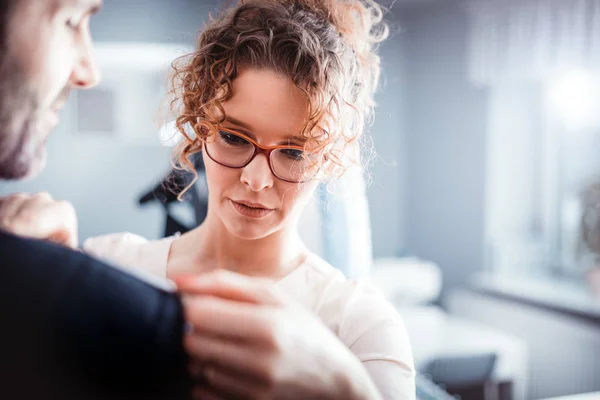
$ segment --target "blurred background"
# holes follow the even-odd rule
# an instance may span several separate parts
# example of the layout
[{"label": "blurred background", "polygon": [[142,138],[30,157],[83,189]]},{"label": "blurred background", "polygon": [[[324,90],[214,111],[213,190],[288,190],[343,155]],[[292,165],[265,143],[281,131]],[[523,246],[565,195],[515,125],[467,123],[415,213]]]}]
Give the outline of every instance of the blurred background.
[{"label": "blurred background", "polygon": [[[392,35],[381,47],[383,72],[375,122],[370,132],[377,154],[366,179],[359,173],[349,173],[332,191],[320,190],[303,219],[301,230],[312,248],[351,277],[373,280],[399,309],[410,333],[419,374],[418,394],[421,399],[444,398],[443,391],[468,399],[600,398],[600,256],[600,0],[384,0]],[[198,225],[204,216],[206,191],[201,178],[185,203],[177,203],[161,183],[170,174],[171,128],[159,125],[158,111],[164,99],[170,62],[193,48],[198,31],[222,2],[215,0],[104,0],[104,9],[91,21],[97,58],[104,80],[95,90],[73,93],[61,116],[61,123],[49,140],[48,168],[38,178],[18,183],[0,182],[0,193],[49,191],[55,198],[71,200],[78,212],[81,241],[96,235],[128,231],[153,239]]]}]

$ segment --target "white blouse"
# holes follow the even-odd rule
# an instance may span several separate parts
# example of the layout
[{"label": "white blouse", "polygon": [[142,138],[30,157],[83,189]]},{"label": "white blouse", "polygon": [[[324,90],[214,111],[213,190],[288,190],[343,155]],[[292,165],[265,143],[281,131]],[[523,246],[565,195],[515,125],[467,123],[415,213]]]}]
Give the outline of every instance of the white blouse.
[{"label": "white blouse", "polygon": [[[369,284],[346,279],[342,273],[314,254],[306,258],[305,262],[285,277],[275,283],[275,288],[289,296],[314,313],[363,363],[384,399],[415,399],[415,369],[409,339],[403,323],[397,312],[375,287]],[[90,254],[126,268],[139,269],[165,279],[167,275],[167,262],[171,244],[176,236],[154,241],[149,241],[139,236],[129,233],[118,233],[88,239],[83,245],[83,249]]]}]

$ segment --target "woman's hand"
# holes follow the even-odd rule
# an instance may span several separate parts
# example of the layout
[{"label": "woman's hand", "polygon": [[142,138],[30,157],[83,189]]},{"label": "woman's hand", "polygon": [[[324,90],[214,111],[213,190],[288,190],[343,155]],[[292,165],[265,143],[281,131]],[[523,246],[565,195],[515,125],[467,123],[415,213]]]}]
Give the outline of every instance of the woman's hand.
[{"label": "woman's hand", "polygon": [[223,270],[206,274],[176,278],[176,282],[183,296],[187,320],[192,328],[185,340],[186,349],[192,358],[191,371],[198,380],[195,390],[195,399],[222,399],[237,398],[260,399],[305,399],[309,398],[332,399],[379,398],[377,391],[361,363],[338,339],[332,332],[310,313],[270,288],[273,284]]},{"label": "woman's hand", "polygon": [[76,213],[72,205],[65,201],[56,201],[47,193],[40,193],[33,195],[19,193],[0,199],[0,229],[16,235],[51,241],[72,248],[78,248],[78,234]]}]

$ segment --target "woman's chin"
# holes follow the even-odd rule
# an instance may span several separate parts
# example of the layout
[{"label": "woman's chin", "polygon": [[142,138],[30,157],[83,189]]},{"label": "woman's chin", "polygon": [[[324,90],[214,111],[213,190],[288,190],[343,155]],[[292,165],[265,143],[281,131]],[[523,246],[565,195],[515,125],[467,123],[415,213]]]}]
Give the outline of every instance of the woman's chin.
[{"label": "woman's chin", "polygon": [[261,239],[269,235],[272,232],[262,229],[258,229],[251,227],[240,227],[236,229],[230,229],[230,233],[234,236],[244,240],[256,240]]},{"label": "woman's chin", "polygon": [[254,240],[261,239],[268,236],[277,230],[270,217],[257,219],[249,218],[232,213],[234,214],[224,215],[223,222],[230,234],[235,237],[246,240]]},{"label": "woman's chin", "polygon": [[255,223],[244,221],[245,222],[235,221],[230,221],[230,223],[226,223],[227,229],[231,235],[240,239],[247,240],[256,240],[261,239],[268,236],[273,233],[276,229],[271,226],[263,226],[266,224],[259,223]]}]

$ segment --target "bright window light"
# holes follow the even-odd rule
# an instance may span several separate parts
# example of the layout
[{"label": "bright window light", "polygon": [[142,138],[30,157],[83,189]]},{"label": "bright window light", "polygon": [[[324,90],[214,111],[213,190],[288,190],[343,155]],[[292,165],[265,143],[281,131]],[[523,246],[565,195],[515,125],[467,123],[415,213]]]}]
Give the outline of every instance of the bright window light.
[{"label": "bright window light", "polygon": [[[175,121],[169,121],[161,126],[159,133],[159,136],[161,144],[166,147],[173,147],[179,143],[184,137],[179,131],[176,125]],[[185,132],[189,137],[193,139],[195,137],[195,133],[193,129],[190,125],[185,125],[184,128]]]},{"label": "bright window light", "polygon": [[548,99],[553,110],[568,127],[583,128],[598,124],[600,124],[600,82],[600,78],[582,70],[572,70],[558,76],[549,86],[548,93]]},{"label": "bright window light", "polygon": [[146,71],[161,71],[168,68],[173,60],[182,55],[188,54],[194,49],[189,46],[181,44],[148,43],[128,42],[96,42],[94,46],[94,56],[101,70],[106,70],[115,69],[119,71],[125,70]]}]

